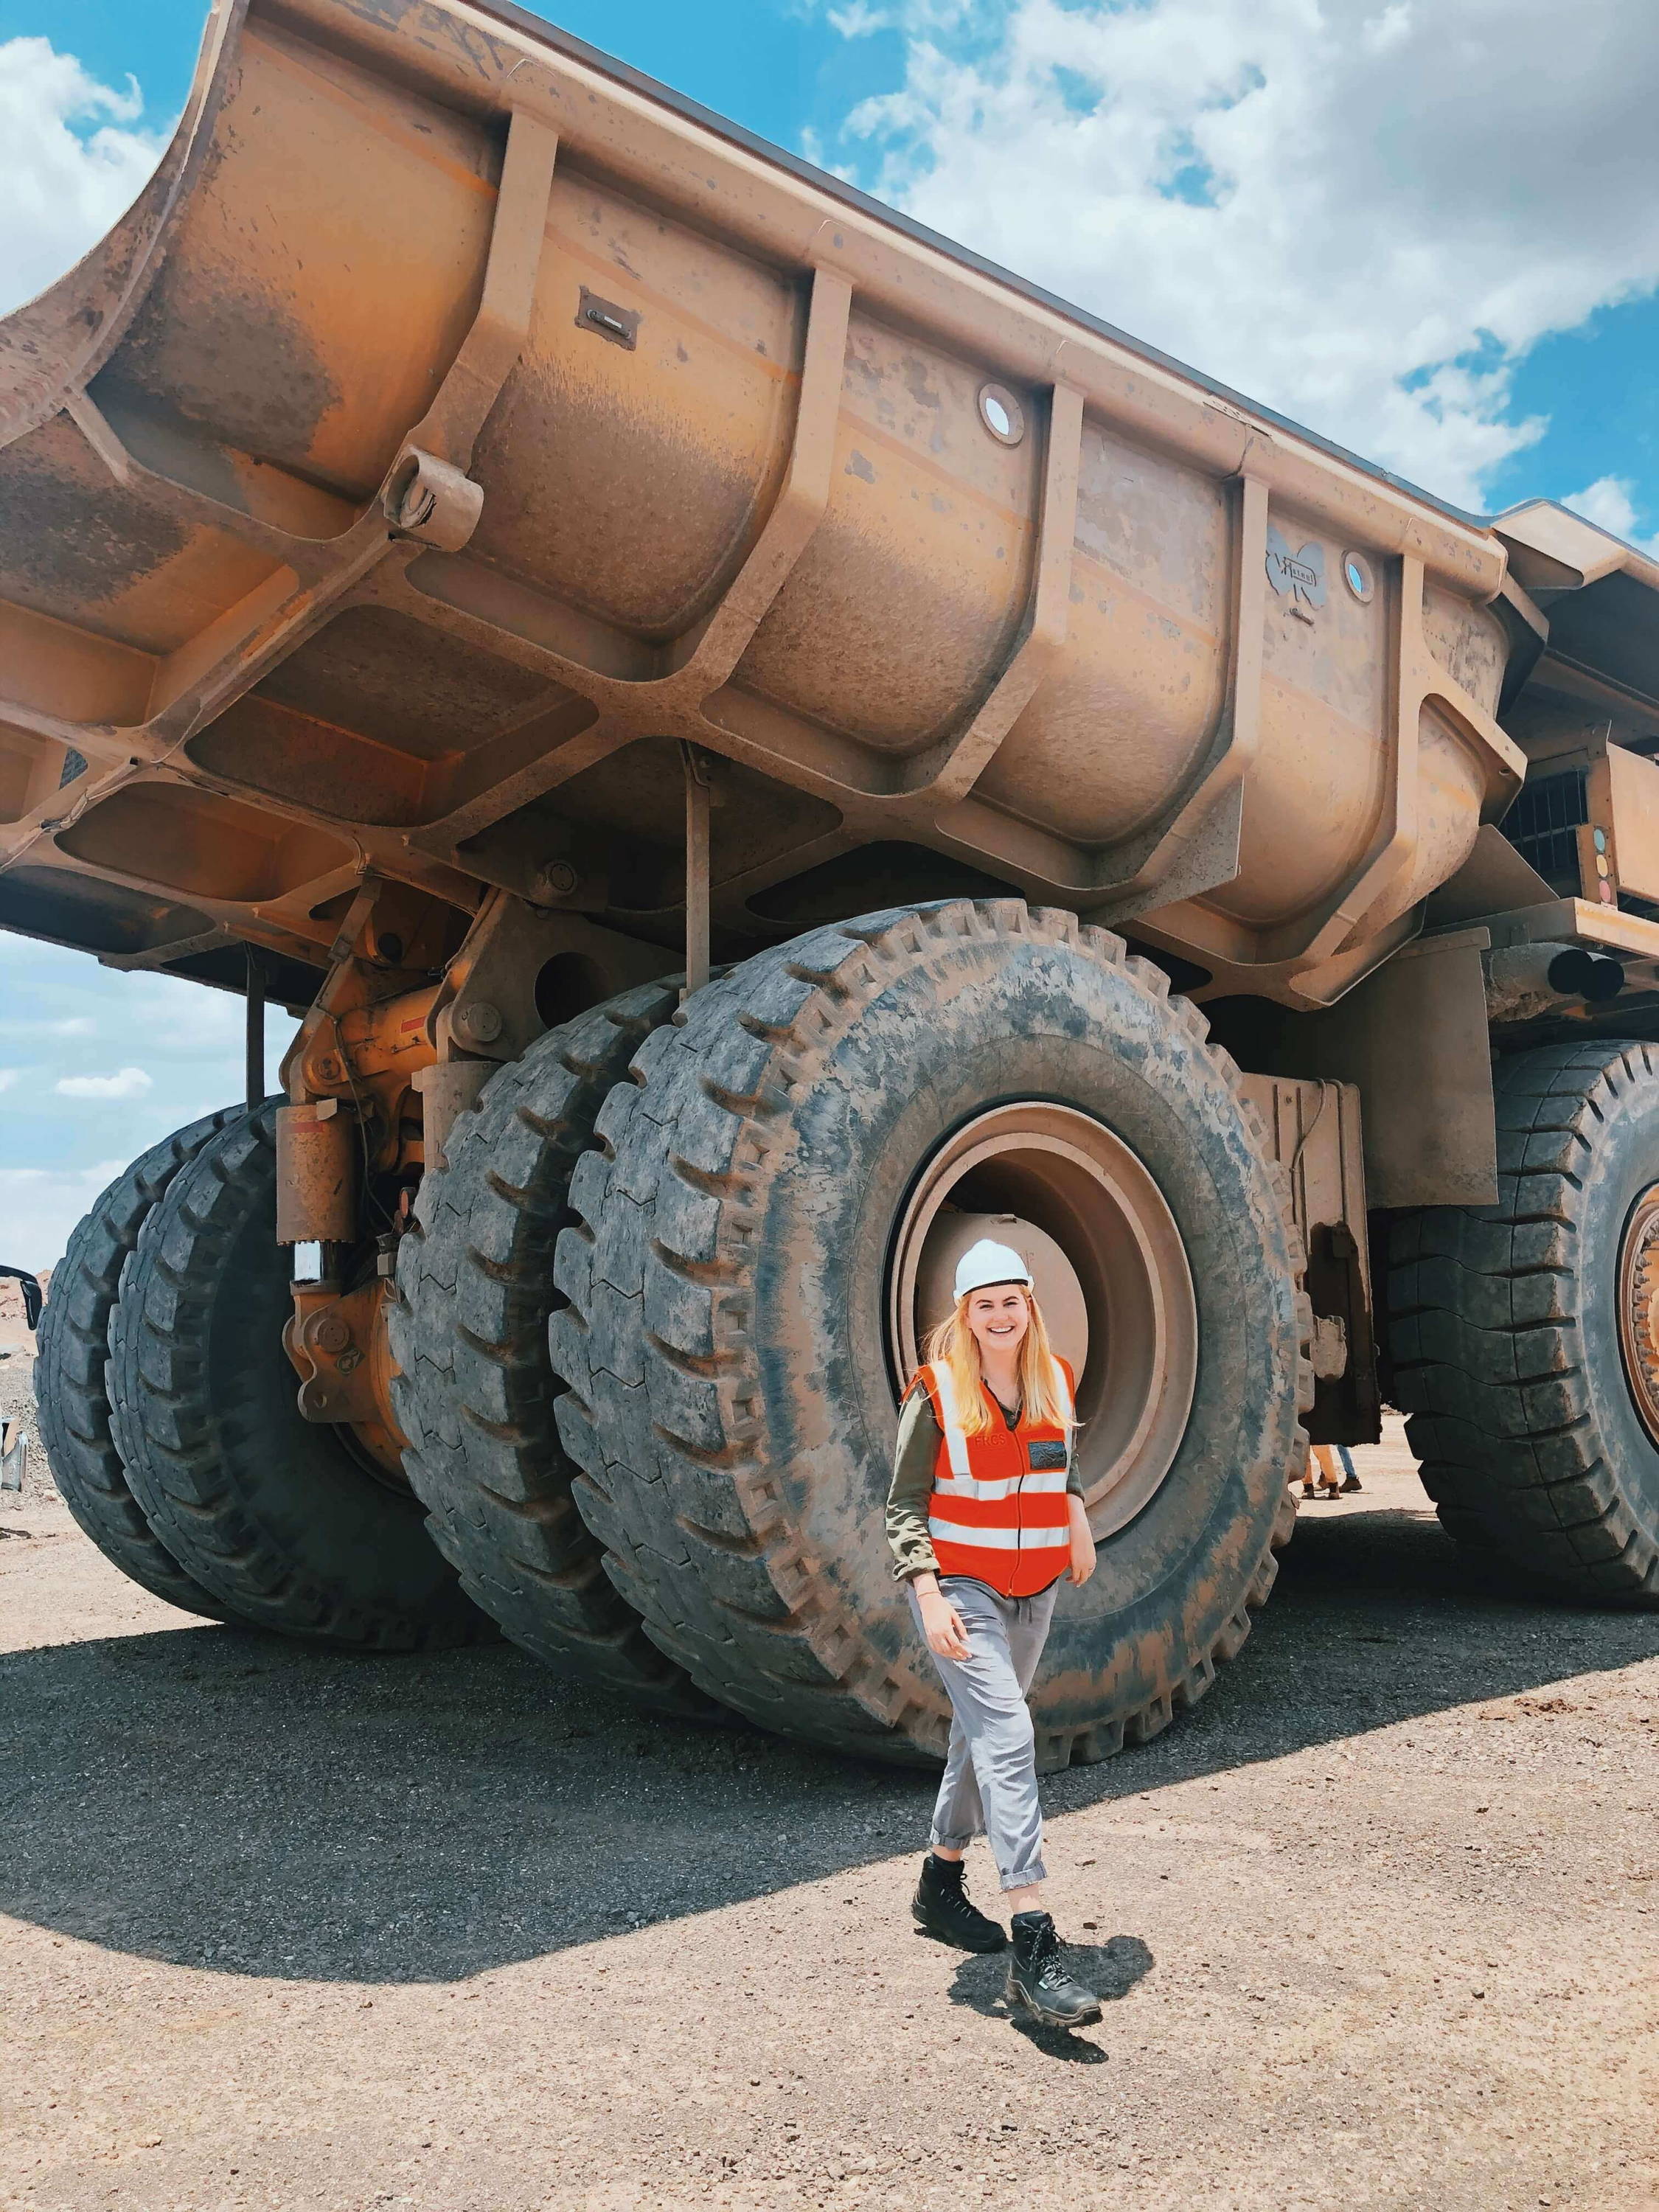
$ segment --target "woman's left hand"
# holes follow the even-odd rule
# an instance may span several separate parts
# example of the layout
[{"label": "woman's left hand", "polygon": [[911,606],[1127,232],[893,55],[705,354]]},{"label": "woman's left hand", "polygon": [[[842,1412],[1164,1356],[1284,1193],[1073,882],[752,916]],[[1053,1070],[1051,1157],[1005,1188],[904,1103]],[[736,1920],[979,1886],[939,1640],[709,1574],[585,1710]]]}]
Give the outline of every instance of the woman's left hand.
[{"label": "woman's left hand", "polygon": [[1070,1528],[1070,1556],[1067,1578],[1074,1585],[1079,1586],[1088,1581],[1095,1571],[1097,1559],[1095,1544],[1089,1528],[1083,1501],[1073,1494],[1068,1496],[1068,1515]]}]

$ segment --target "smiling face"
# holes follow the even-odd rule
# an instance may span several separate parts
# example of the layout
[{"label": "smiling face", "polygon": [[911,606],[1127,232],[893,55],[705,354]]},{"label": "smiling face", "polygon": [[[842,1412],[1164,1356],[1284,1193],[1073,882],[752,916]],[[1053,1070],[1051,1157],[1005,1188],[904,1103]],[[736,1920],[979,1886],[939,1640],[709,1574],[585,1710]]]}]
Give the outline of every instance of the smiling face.
[{"label": "smiling face", "polygon": [[972,1293],[968,1301],[966,1319],[981,1351],[981,1360],[993,1353],[1000,1358],[1017,1353],[1030,1324],[1030,1307],[1024,1286],[1015,1284],[990,1285]]}]

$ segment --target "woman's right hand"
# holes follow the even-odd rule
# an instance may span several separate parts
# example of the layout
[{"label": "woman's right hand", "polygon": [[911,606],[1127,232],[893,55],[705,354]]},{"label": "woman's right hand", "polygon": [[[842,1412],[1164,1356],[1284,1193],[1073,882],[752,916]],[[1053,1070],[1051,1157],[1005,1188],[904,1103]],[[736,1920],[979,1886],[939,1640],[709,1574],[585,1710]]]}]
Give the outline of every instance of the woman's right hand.
[{"label": "woman's right hand", "polygon": [[922,1626],[930,1650],[937,1656],[965,1662],[971,1655],[966,1634],[958,1613],[934,1581],[929,1587],[919,1588],[917,1594]]}]

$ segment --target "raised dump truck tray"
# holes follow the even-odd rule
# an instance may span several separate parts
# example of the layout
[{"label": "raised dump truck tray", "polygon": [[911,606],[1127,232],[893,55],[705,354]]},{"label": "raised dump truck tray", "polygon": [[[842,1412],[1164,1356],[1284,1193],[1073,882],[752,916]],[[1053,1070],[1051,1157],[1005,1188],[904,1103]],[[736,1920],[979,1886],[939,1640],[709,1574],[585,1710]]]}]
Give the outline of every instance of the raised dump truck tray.
[{"label": "raised dump truck tray", "polygon": [[[0,925],[247,994],[250,1097],[146,1153],[76,1231],[42,1323],[43,1425],[64,1494],[110,1558],[173,1603],[297,1634],[386,1648],[505,1631],[559,1668],[689,1714],[729,1709],[836,1747],[936,1758],[948,1717],[880,1533],[895,1414],[967,1240],[1012,1243],[1080,1379],[1072,1451],[1101,1567],[1064,1598],[1032,1704],[1044,1764],[1097,1756],[1163,1727],[1238,1649],[1271,1586],[1310,1441],[1361,1440],[1393,1392],[1451,1533],[1583,1595],[1659,1598],[1659,571],[1632,549],[1543,504],[1488,522],[1450,509],[509,9],[416,0],[227,0],[213,10],[187,111],[152,183],[101,246],[0,328]],[[277,1102],[258,1097],[264,997],[304,1012]]]},{"label": "raised dump truck tray", "polygon": [[6,914],[118,951],[225,928],[304,956],[326,946],[314,912],[362,863],[465,898],[459,876],[535,896],[541,870],[583,863],[568,903],[650,927],[679,904],[677,739],[731,762],[733,799],[714,825],[715,927],[765,937],[923,860],[941,889],[997,887],[1123,920],[1240,987],[1317,1002],[1370,965],[1515,793],[1522,761],[1493,720],[1507,655],[1501,546],[1490,532],[619,71],[513,10],[314,3],[216,9],[186,116],[155,181],[101,248],[0,332],[0,571],[8,698],[3,811],[21,826]]}]

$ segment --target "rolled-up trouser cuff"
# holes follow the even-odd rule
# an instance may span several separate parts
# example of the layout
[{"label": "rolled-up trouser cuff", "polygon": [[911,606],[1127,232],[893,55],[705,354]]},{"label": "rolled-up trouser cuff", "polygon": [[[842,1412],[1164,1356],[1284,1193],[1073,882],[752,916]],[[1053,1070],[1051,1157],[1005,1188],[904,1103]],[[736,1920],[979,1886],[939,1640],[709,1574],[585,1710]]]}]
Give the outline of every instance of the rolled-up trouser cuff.
[{"label": "rolled-up trouser cuff", "polygon": [[1029,1863],[1025,1868],[1000,1877],[1001,1891],[1006,1892],[1045,1881],[1047,1878],[1046,1865],[1040,1856]]},{"label": "rolled-up trouser cuff", "polygon": [[930,1848],[943,1848],[964,1851],[982,1831],[975,1830],[960,1833],[941,1832],[936,1826],[930,1834],[929,1841]]}]

